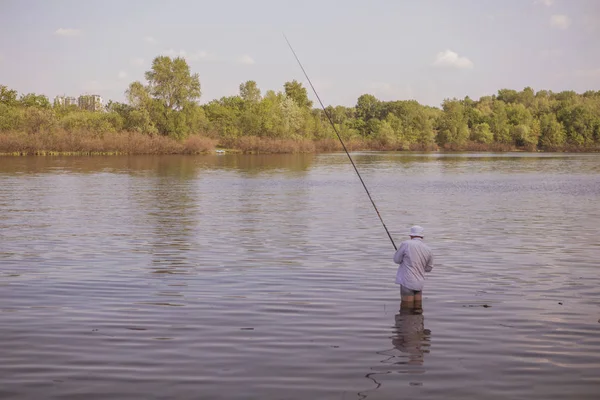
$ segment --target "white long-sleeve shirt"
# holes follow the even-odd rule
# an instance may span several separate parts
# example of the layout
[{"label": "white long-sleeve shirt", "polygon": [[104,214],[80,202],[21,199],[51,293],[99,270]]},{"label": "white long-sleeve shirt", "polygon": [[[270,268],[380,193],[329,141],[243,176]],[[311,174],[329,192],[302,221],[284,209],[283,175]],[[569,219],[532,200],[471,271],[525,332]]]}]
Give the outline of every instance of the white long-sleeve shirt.
[{"label": "white long-sleeve shirt", "polygon": [[433,267],[433,256],[431,250],[419,237],[402,242],[399,247],[393,258],[395,263],[400,264],[396,276],[396,283],[412,290],[419,291],[423,289],[425,277],[425,272],[430,272]]}]

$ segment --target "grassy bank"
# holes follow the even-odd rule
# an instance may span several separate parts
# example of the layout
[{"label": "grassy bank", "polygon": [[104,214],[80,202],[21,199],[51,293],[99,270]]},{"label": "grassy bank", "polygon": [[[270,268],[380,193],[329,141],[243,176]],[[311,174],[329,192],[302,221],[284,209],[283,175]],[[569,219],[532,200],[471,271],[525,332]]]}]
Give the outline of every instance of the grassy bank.
[{"label": "grassy bank", "polygon": [[[0,132],[0,155],[103,155],[168,154],[199,154],[212,153],[219,149],[227,149],[227,151],[248,154],[284,154],[333,152],[342,151],[343,148],[338,139],[278,139],[253,136],[244,136],[237,138],[219,139],[198,135],[192,135],[182,141],[160,135],[150,135],[132,132],[107,133],[100,135],[95,133],[81,132],[54,131],[44,133],[30,134],[18,132]],[[413,145],[409,146],[401,144],[361,138],[345,139],[346,148],[350,151],[370,150],[389,151],[405,150],[418,151],[434,151],[439,149],[434,145],[425,146]]]},{"label": "grassy bank", "polygon": [[28,134],[17,132],[6,132],[0,133],[0,154],[5,155],[99,155],[134,154],[199,154],[213,152],[217,144],[216,140],[196,135],[191,136],[181,141],[159,135],[150,136],[142,133],[128,132],[108,133],[100,135],[83,132],[77,132],[56,131],[49,133]]},{"label": "grassy bank", "polygon": [[[37,155],[43,156],[66,155],[90,155],[199,154],[214,153],[218,148],[233,152],[251,154],[279,154],[335,152],[344,150],[338,139],[311,140],[307,139],[277,139],[252,136],[244,136],[232,139],[219,139],[198,135],[192,135],[182,141],[160,135],[150,135],[133,132],[124,132],[100,134],[85,132],[52,131],[54,132],[31,134],[16,132],[0,132],[0,155],[6,156]],[[490,152],[523,151],[536,151],[535,147],[526,147],[518,148],[507,144],[495,143],[485,144],[473,142],[468,142],[461,146],[451,145],[441,148],[433,144],[424,145],[414,144],[408,145],[401,142],[396,142],[353,138],[345,141],[346,148],[350,151],[372,150],[377,151],[467,151]],[[589,152],[600,151],[600,148],[565,147],[549,149],[550,151]]]}]

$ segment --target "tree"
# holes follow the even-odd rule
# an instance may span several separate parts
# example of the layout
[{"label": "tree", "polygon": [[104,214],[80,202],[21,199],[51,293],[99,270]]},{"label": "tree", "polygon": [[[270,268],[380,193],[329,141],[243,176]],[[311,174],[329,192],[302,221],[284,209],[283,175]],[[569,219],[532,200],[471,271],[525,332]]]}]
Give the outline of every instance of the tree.
[{"label": "tree", "polygon": [[245,102],[255,103],[261,100],[261,94],[260,90],[257,86],[256,82],[252,80],[243,83],[239,85],[240,96]]},{"label": "tree", "polygon": [[517,97],[517,101],[525,106],[529,109],[533,107],[535,100],[535,94],[534,90],[530,87],[526,87],[522,91],[518,93]]},{"label": "tree", "polygon": [[130,105],[134,107],[137,112],[134,116],[136,126],[143,126],[153,131],[157,129],[160,133],[177,138],[183,138],[199,126],[205,125],[203,112],[197,102],[201,94],[199,78],[198,74],[191,74],[189,67],[185,59],[179,57],[172,59],[166,56],[158,56],[153,61],[151,70],[146,72],[145,76],[148,82],[146,86],[139,82],[133,82],[129,87],[126,93]]},{"label": "tree", "polygon": [[287,97],[291,98],[300,108],[311,108],[313,103],[308,98],[307,90],[303,87],[301,83],[295,80],[284,83],[284,91]]},{"label": "tree", "polygon": [[557,110],[557,118],[563,125],[567,135],[567,139],[570,144],[581,146],[591,145],[600,133],[600,118],[598,115],[598,110],[594,110],[594,108],[587,104],[567,105],[563,102],[563,107]]},{"label": "tree", "polygon": [[494,138],[492,133],[490,127],[487,123],[481,123],[474,126],[471,130],[470,140],[476,142],[486,144],[492,143]]},{"label": "tree", "polygon": [[15,106],[17,103],[17,96],[18,94],[16,90],[12,90],[7,87],[3,85],[0,85],[0,103],[4,104],[8,106]]},{"label": "tree", "polygon": [[388,121],[384,120],[383,121],[375,120],[370,120],[378,123],[371,129],[373,130],[372,139],[379,143],[380,146],[386,147],[391,145],[395,145],[397,141],[397,137],[394,130]]},{"label": "tree", "polygon": [[220,133],[221,136],[227,138],[238,137],[241,133],[239,126],[239,120],[241,113],[241,106],[237,106],[243,102],[239,96],[233,96],[229,98],[224,97],[219,100],[214,100],[208,103],[204,108],[206,114],[210,122],[210,126],[215,130]]},{"label": "tree", "polygon": [[506,104],[502,101],[497,100],[493,102],[492,109],[492,113],[489,119],[490,120],[489,124],[493,134],[494,134],[494,141],[507,144],[511,143],[512,139],[510,135],[510,126],[508,122],[508,118],[506,108]]},{"label": "tree", "polygon": [[172,59],[167,56],[158,56],[153,60],[152,69],[144,74],[148,82],[148,91],[150,95],[161,102],[166,108],[174,110],[180,110],[190,103],[195,102],[201,97],[201,88],[198,74],[191,74],[189,66],[184,58],[179,57]]},{"label": "tree", "polygon": [[557,121],[555,114],[547,114],[542,116],[540,123],[541,134],[540,139],[540,145],[542,149],[549,150],[559,148],[563,146],[566,139],[566,135],[563,127],[561,123]]},{"label": "tree", "polygon": [[510,127],[510,134],[514,141],[517,146],[530,148],[535,147],[538,140],[539,128],[537,132],[528,125],[522,124]]},{"label": "tree", "polygon": [[281,110],[283,134],[288,137],[292,136],[295,134],[300,133],[299,130],[303,122],[303,118],[302,111],[301,107],[290,97],[286,97],[280,104],[280,110]]},{"label": "tree", "polygon": [[152,100],[148,88],[144,86],[141,82],[137,81],[131,83],[126,91],[126,96],[130,105],[136,108],[149,108]]},{"label": "tree", "polygon": [[343,106],[338,106],[334,107],[330,105],[326,107],[326,111],[329,116],[335,125],[341,124],[348,119],[352,117],[352,110]]},{"label": "tree", "polygon": [[363,94],[357,99],[356,110],[356,116],[366,122],[374,118],[381,118],[382,108],[383,108],[380,101],[374,96],[370,94]]},{"label": "tree", "polygon": [[517,91],[516,90],[508,89],[501,89],[499,90],[498,91],[497,100],[502,101],[508,104],[514,103],[517,102],[519,95]]},{"label": "tree", "polygon": [[26,107],[33,107],[49,109],[51,106],[51,104],[47,97],[43,95],[37,95],[34,93],[28,93],[30,94],[22,95],[19,100],[19,103]]},{"label": "tree", "polygon": [[438,144],[441,146],[451,145],[449,146],[460,146],[465,143],[469,136],[469,130],[465,113],[465,108],[461,101],[454,99],[453,100],[445,99],[442,105],[444,113],[442,115],[439,122]]},{"label": "tree", "polygon": [[508,122],[512,125],[523,125],[530,126],[532,122],[532,116],[529,110],[522,104],[517,103],[515,104],[508,104],[506,107],[506,113],[508,118]]}]

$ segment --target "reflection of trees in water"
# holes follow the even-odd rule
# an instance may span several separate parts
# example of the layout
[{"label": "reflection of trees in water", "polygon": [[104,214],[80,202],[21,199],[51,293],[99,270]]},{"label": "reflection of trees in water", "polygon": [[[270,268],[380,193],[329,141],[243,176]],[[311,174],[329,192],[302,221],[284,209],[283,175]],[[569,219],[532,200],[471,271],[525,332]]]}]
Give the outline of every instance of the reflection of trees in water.
[{"label": "reflection of trees in water", "polygon": [[121,172],[134,174],[141,172],[157,172],[161,175],[166,176],[192,177],[201,169],[235,169],[245,173],[252,173],[270,171],[305,171],[309,169],[315,158],[315,154],[233,154],[219,155],[210,154],[197,156],[181,155],[144,155],[122,156],[94,156],[20,157],[0,157],[0,173],[54,173],[58,170],[81,173]]},{"label": "reflection of trees in water", "polygon": [[[266,239],[277,240],[281,223],[301,225],[300,214],[304,218],[305,198],[301,195],[306,194],[303,187],[287,186],[273,183],[287,177],[290,171],[295,178],[298,173],[305,174],[314,155],[246,155],[182,156],[163,156],[144,159],[132,157],[130,171],[150,168],[151,174],[143,187],[144,194],[142,207],[146,212],[146,224],[150,224],[150,239],[154,273],[181,273],[196,265],[201,244],[197,242],[202,214],[212,210],[201,210],[200,200],[202,196],[198,182],[204,172],[211,169],[230,169],[243,175],[240,184],[233,187],[211,187],[208,202],[214,201],[215,191],[228,203],[229,214],[223,224],[234,224],[230,228],[238,232],[238,239],[253,251],[260,251]],[[275,180],[255,179],[265,172],[278,174]],[[272,218],[272,224],[260,224],[265,218]],[[214,221],[203,229],[215,229]],[[240,196],[230,196],[238,187]],[[296,229],[295,236],[302,235]],[[265,237],[266,231],[272,232]]]},{"label": "reflection of trees in water", "polygon": [[[247,165],[240,169],[241,177],[238,184],[231,192],[230,200],[232,200],[230,214],[231,229],[238,233],[237,238],[239,249],[244,251],[242,260],[244,265],[264,265],[268,263],[279,266],[297,264],[295,252],[301,256],[308,242],[307,236],[309,227],[308,206],[310,199],[310,187],[305,179],[306,171],[306,163],[294,164],[293,171],[289,169],[282,174],[280,170],[275,177],[274,172],[264,173],[262,168],[253,163],[255,169],[247,169]],[[276,257],[269,256],[265,259],[264,254],[276,255]]]},{"label": "reflection of trees in water", "polygon": [[154,273],[178,273],[187,272],[188,268],[194,265],[194,259],[190,260],[191,252],[194,248],[192,244],[195,228],[198,223],[199,198],[194,192],[194,183],[198,170],[198,166],[185,157],[169,158],[162,157],[152,161],[156,176],[151,177],[152,184],[148,186],[147,198],[150,203],[143,206],[148,211],[147,216],[152,228],[151,240],[152,268]]},{"label": "reflection of trees in water", "polygon": [[234,155],[206,156],[202,161],[205,166],[213,168],[235,169],[242,173],[251,175],[263,172],[271,171],[276,172],[280,171],[295,172],[307,171],[313,162],[315,154],[249,154],[247,155]]},{"label": "reflection of trees in water", "polygon": [[[364,376],[369,379],[375,384],[374,388],[358,393],[359,399],[366,399],[370,393],[376,390],[383,385],[378,379],[378,375],[385,375],[394,373],[407,374],[421,374],[425,373],[424,362],[424,356],[430,352],[431,338],[431,331],[424,328],[424,318],[423,314],[415,314],[411,309],[401,309],[399,313],[395,315],[395,322],[391,339],[394,348],[376,353],[386,357],[381,363],[385,365],[371,368],[373,371]],[[409,383],[418,385],[422,382],[411,382]]]}]

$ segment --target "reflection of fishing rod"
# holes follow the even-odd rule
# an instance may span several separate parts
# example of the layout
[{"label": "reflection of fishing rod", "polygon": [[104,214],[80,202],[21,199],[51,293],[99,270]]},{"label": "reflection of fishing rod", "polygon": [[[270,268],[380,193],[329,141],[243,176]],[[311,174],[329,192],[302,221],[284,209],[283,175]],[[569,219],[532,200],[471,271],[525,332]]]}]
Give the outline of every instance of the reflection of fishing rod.
[{"label": "reflection of fishing rod", "polygon": [[284,37],[294,56],[309,83],[323,110],[329,121],[341,144],[361,182],[377,214],[395,250],[397,250],[397,247],[381,216],[372,198],[370,193],[365,184],[341,137],[331,117],[325,108],[318,94],[295,52],[284,33]]}]

